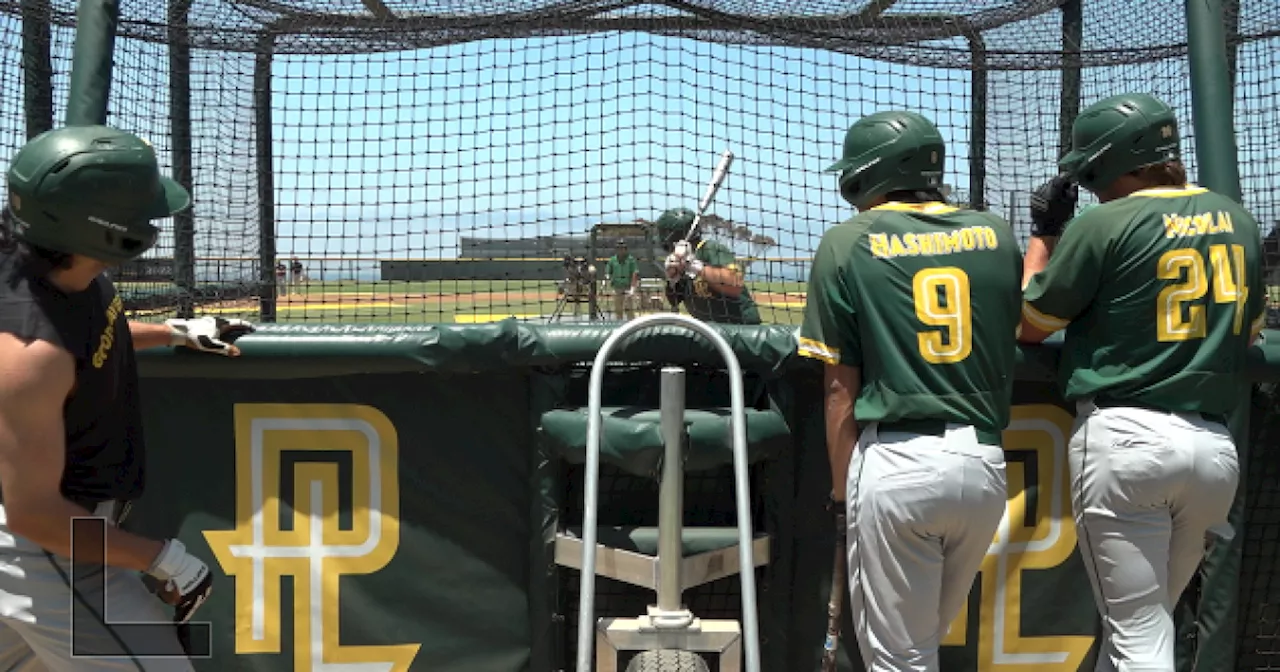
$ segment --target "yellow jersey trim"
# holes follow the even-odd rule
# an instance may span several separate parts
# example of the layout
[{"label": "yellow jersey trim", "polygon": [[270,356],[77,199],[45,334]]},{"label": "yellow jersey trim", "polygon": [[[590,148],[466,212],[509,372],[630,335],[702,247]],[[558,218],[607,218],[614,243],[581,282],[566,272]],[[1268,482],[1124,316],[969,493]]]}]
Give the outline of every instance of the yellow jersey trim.
[{"label": "yellow jersey trim", "polygon": [[890,211],[897,211],[918,212],[924,214],[945,214],[957,211],[961,209],[941,202],[909,203],[891,201],[869,209],[873,211],[885,210]]},{"label": "yellow jersey trim", "polygon": [[1132,196],[1156,198],[1170,198],[1188,196],[1208,193],[1208,189],[1188,182],[1184,187],[1160,187],[1140,190],[1131,194]]},{"label": "yellow jersey trim", "polygon": [[840,353],[839,349],[830,347],[825,344],[815,340],[802,337],[798,337],[798,353],[802,356],[823,361],[828,364],[834,365],[839,364],[840,357]]},{"label": "yellow jersey trim", "polygon": [[1066,327],[1071,321],[1041,312],[1029,303],[1024,300],[1022,310],[1022,315],[1025,320],[1033,326],[1043,331],[1051,333],[1058,331]]}]

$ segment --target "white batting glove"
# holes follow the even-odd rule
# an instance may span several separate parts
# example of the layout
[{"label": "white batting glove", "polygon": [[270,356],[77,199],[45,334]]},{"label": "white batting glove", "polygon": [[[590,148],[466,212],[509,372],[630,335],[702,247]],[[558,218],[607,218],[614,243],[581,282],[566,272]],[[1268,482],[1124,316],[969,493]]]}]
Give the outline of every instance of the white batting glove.
[{"label": "white batting glove", "polygon": [[678,258],[682,259],[690,257],[692,253],[692,246],[687,240],[681,240],[674,245],[673,254]]},{"label": "white batting glove", "polygon": [[164,601],[175,607],[174,622],[185,623],[208,598],[212,588],[212,577],[208,566],[200,559],[188,553],[183,543],[175,539],[169,539],[149,570],[145,574],[159,582],[157,593]]},{"label": "white batting glove", "polygon": [[702,274],[705,269],[705,263],[699,259],[693,258],[685,261],[685,272],[689,278],[695,278]]},{"label": "white batting glove", "polygon": [[635,295],[635,289],[636,288],[632,287],[626,290],[626,294],[629,298],[630,297]]},{"label": "white batting glove", "polygon": [[685,270],[685,265],[684,261],[673,253],[666,258],[665,267],[665,272],[666,278],[669,284],[674,284],[679,280],[681,275]]},{"label": "white batting glove", "polygon": [[209,316],[189,320],[181,319],[167,319],[165,323],[171,330],[171,346],[175,347],[184,346],[195,350],[230,356],[239,356],[241,350],[224,339],[229,339],[233,341],[240,336],[255,331],[255,327],[248,321]]}]

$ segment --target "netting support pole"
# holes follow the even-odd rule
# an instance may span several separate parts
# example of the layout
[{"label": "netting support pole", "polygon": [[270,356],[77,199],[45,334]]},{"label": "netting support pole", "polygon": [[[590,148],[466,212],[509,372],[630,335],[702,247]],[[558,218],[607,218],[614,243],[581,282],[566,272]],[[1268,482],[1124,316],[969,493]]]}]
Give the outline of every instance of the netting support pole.
[{"label": "netting support pole", "polygon": [[[188,21],[191,0],[168,0],[169,91],[170,105],[170,136],[173,179],[194,195],[191,96],[191,51]],[[178,318],[193,318],[195,311],[195,227],[194,208],[189,208],[173,217],[174,237],[174,281],[179,290],[176,309]]]},{"label": "netting support pole", "polygon": [[[597,284],[598,270],[596,274],[592,274],[590,284],[588,290],[588,321],[595,321],[598,308]],[[593,226],[589,233],[589,241],[587,254],[588,264],[599,269],[597,261],[597,228]]]},{"label": "netting support pole", "polygon": [[119,17],[119,0],[79,0],[77,8],[76,29],[65,120],[66,126],[108,124],[108,106],[113,64],[114,44]]},{"label": "netting support pole", "polygon": [[980,33],[975,31],[967,34],[971,55],[971,97],[972,101],[969,149],[969,207],[974,210],[986,211],[985,186],[986,181],[985,166],[987,139],[987,113],[988,91],[987,50],[985,41]]},{"label": "netting support pole", "polygon": [[53,128],[53,99],[51,49],[51,5],[43,0],[23,0],[21,7],[22,23],[22,64],[24,80],[24,111],[27,139]]},{"label": "netting support pole", "polygon": [[1223,7],[1225,23],[1224,29],[1227,46],[1227,58],[1230,84],[1234,95],[1237,72],[1238,53],[1240,45],[1239,34],[1240,8],[1240,0],[1223,0]]},{"label": "netting support pole", "polygon": [[1193,116],[1197,165],[1197,183],[1239,201],[1242,197],[1238,168],[1238,150],[1234,131],[1232,86],[1228,62],[1223,0],[1186,0],[1186,8]]},{"label": "netting support pole", "polygon": [[274,195],[272,116],[272,66],[274,51],[274,34],[269,30],[259,37],[255,54],[253,104],[254,108],[256,169],[259,214],[259,321],[266,323],[276,323],[276,300],[280,288],[276,286],[275,267],[276,249]]},{"label": "netting support pole", "polygon": [[1062,23],[1063,69],[1061,79],[1059,124],[1060,132],[1058,154],[1055,160],[1070,151],[1073,124],[1080,111],[1082,80],[1082,62],[1081,53],[1083,37],[1083,17],[1082,0],[1068,0],[1061,6]]}]

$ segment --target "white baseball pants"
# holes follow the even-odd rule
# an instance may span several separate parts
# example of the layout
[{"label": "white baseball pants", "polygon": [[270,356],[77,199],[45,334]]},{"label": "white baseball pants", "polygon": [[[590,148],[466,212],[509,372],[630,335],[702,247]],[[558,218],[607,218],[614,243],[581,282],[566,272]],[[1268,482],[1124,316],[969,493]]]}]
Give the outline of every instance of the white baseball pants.
[{"label": "white baseball pants", "polygon": [[1079,545],[1102,619],[1104,640],[1095,669],[1099,672],[1171,672],[1175,671],[1173,608],[1199,566],[1213,536],[1228,539],[1233,535],[1226,518],[1235,496],[1239,475],[1237,450],[1225,426],[1193,414],[1164,412],[1145,408],[1117,407],[1099,408],[1091,402],[1081,402],[1068,448],[1073,500]]},{"label": "white baseball pants", "polygon": [[980,443],[973,427],[938,422],[939,436],[880,430],[874,422],[862,431],[851,461],[847,487],[848,553],[851,612],[866,672],[938,672],[938,649],[943,635],[964,604],[1005,511],[1007,498],[1004,452],[1000,446]]}]

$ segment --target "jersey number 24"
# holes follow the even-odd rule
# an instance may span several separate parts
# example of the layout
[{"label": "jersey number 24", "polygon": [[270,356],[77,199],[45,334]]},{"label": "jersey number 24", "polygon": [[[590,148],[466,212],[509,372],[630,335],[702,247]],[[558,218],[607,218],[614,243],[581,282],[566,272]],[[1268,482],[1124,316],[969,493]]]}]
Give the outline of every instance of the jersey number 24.
[{"label": "jersey number 24", "polygon": [[921,356],[930,364],[947,364],[961,362],[970,355],[972,348],[972,315],[969,276],[962,269],[955,267],[924,268],[913,276],[913,297],[917,319],[925,325],[941,329],[918,332],[918,345]]},{"label": "jersey number 24", "polygon": [[1174,342],[1206,338],[1207,332],[1204,299],[1212,288],[1212,300],[1216,303],[1234,304],[1233,333],[1238,335],[1242,332],[1245,307],[1249,292],[1245,277],[1245,253],[1242,245],[1215,244],[1209,248],[1209,265],[1213,269],[1210,277],[1203,255],[1197,249],[1185,248],[1166,251],[1158,260],[1157,277],[1161,280],[1174,281],[1159,292],[1157,304],[1157,339],[1161,342]]}]

